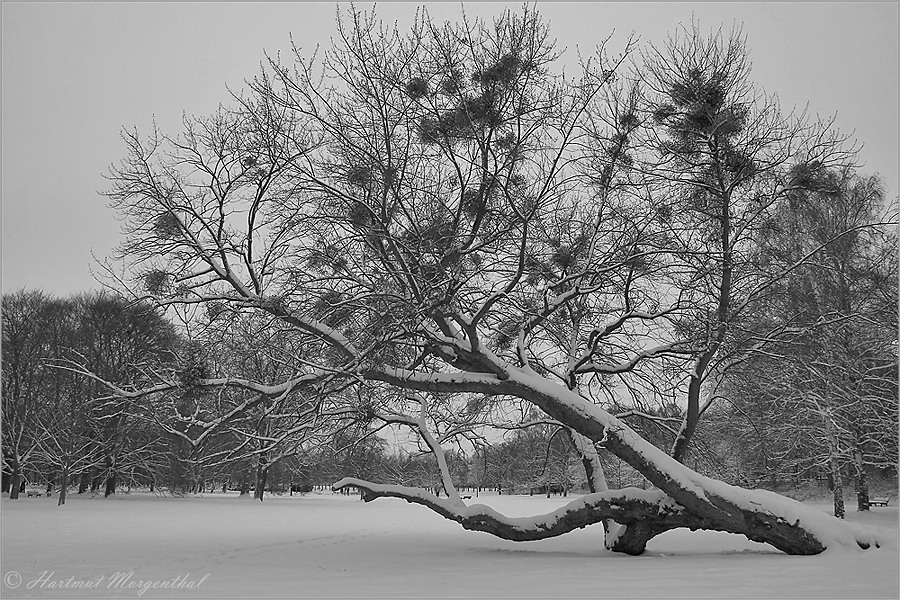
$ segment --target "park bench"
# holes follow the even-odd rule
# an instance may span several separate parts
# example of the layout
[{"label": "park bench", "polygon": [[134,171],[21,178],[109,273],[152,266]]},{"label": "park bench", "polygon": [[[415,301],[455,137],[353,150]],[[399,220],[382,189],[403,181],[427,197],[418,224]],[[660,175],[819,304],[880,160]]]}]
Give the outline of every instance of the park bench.
[{"label": "park bench", "polygon": [[868,501],[870,506],[887,506],[889,502],[890,498],[884,497],[886,498],[872,498]]}]

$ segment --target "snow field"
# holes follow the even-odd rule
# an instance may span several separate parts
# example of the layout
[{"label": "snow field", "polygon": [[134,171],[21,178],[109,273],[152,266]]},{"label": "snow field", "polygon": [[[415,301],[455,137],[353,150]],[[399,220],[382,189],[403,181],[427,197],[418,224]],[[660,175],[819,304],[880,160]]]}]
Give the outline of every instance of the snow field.
[{"label": "snow field", "polygon": [[[233,597],[354,598],[679,598],[859,598],[898,597],[898,507],[874,508],[869,514],[848,512],[848,519],[879,529],[889,541],[880,549],[865,551],[837,548],[815,557],[791,557],[740,536],[717,532],[670,531],[652,540],[645,555],[632,557],[604,551],[599,524],[557,538],[525,543],[506,542],[484,533],[467,531],[423,507],[390,498],[363,504],[357,496],[311,494],[304,496],[268,496],[263,503],[231,493],[179,498],[134,494],[106,498],[71,495],[65,507],[56,508],[56,498],[3,499],[0,508],[0,597],[122,597],[169,598]],[[509,516],[528,516],[555,510],[572,498],[482,495],[466,503],[482,502]],[[812,504],[826,512],[828,503]],[[142,588],[169,583],[170,588]]]}]

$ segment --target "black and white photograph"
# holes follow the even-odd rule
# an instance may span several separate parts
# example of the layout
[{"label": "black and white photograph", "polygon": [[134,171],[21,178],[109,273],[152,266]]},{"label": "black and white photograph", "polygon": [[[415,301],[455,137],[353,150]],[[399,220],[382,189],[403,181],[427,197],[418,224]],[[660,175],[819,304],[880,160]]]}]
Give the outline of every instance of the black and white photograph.
[{"label": "black and white photograph", "polygon": [[898,467],[898,234],[900,2],[17,2],[2,1],[2,257],[0,598],[302,598],[307,599],[900,598]]}]

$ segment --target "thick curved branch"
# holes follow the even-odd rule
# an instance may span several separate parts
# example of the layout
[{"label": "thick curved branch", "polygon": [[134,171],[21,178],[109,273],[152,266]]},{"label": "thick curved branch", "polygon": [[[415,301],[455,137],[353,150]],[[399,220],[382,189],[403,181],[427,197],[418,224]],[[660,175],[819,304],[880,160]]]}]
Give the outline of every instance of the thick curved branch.
[{"label": "thick curved branch", "polygon": [[661,491],[631,488],[588,494],[550,513],[529,517],[508,517],[487,506],[479,504],[461,506],[421,489],[396,485],[377,484],[353,478],[345,478],[335,483],[332,489],[336,491],[350,487],[358,487],[365,502],[385,497],[401,498],[408,502],[423,505],[444,517],[460,524],[464,529],[485,532],[500,538],[512,541],[534,541],[558,536],[610,519],[629,527],[634,526],[646,533],[652,530],[652,535],[645,536],[640,548],[617,547],[614,542],[613,549],[635,554],[643,552],[646,541],[664,531],[679,527],[695,529],[720,529],[716,523],[691,514]]}]

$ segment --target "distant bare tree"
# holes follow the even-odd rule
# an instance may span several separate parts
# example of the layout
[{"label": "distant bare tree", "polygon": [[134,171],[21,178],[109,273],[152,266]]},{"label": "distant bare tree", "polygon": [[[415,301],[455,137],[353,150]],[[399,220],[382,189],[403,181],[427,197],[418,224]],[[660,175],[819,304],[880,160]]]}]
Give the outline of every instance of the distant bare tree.
[{"label": "distant bare tree", "polygon": [[11,499],[18,499],[24,470],[32,463],[38,442],[37,419],[42,407],[42,392],[46,373],[41,367],[46,356],[49,313],[49,300],[41,291],[21,291],[2,295],[2,386],[3,492],[8,492]]},{"label": "distant bare tree", "polygon": [[840,473],[844,465],[853,465],[859,510],[869,509],[865,467],[897,468],[897,297],[896,232],[878,178],[859,176],[851,170],[818,170],[807,175],[815,182],[814,189],[793,193],[780,212],[764,225],[765,241],[758,260],[776,265],[794,265],[803,255],[812,257],[779,282],[749,328],[762,338],[779,322],[789,322],[796,332],[789,338],[767,345],[766,354],[754,357],[738,368],[738,376],[727,384],[734,407],[744,415],[737,421],[744,424],[743,436],[755,455],[765,446],[772,472],[792,466],[806,472],[815,467],[829,470],[834,485],[835,515],[843,511]]}]

